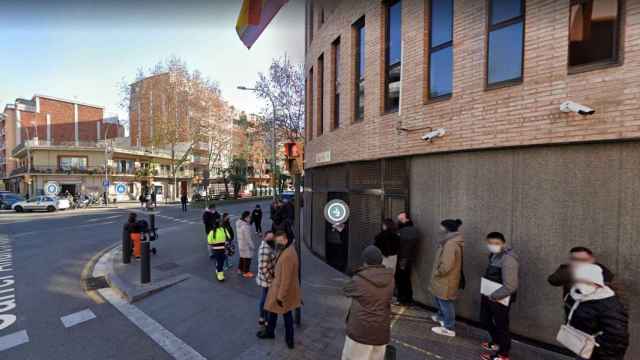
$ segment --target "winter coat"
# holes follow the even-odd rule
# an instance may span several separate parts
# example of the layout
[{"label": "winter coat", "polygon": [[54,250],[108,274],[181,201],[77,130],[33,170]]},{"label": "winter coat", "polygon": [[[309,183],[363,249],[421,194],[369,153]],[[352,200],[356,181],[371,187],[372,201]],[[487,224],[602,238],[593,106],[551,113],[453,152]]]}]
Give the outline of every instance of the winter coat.
[{"label": "winter coat", "polygon": [[603,333],[595,338],[599,345],[594,351],[591,360],[623,360],[629,344],[628,319],[628,314],[616,295],[609,287],[603,287],[598,289],[595,293],[582,298],[581,296],[571,292],[566,301],[568,307],[574,310],[571,318],[570,325],[575,328],[589,334],[594,335],[600,332]]},{"label": "winter coat", "polygon": [[395,232],[388,230],[383,230],[376,236],[374,241],[374,245],[380,249],[384,257],[387,257],[397,255],[400,247],[400,238]]},{"label": "winter coat", "polygon": [[242,258],[252,258],[254,254],[255,245],[252,238],[252,234],[251,229],[249,224],[243,220],[240,219],[236,221],[236,237],[238,245],[239,256]]},{"label": "winter coat", "polygon": [[347,327],[346,331],[349,338],[362,344],[378,346],[388,344],[390,340],[391,302],[394,289],[394,271],[381,265],[375,266],[366,266],[357,271],[349,282],[344,286],[344,294],[352,299],[351,305],[347,317]]},{"label": "winter coat", "polygon": [[253,210],[251,214],[251,222],[252,224],[255,223],[261,224],[262,220],[262,210],[257,208]]},{"label": "winter coat", "polygon": [[[301,293],[299,281],[299,276],[298,272],[299,262],[298,254],[291,243],[288,247],[281,252],[276,260],[275,275],[268,293],[264,308],[267,311],[278,314],[284,314],[301,306]],[[281,305],[277,303],[280,301]]]},{"label": "winter coat", "polygon": [[[515,294],[519,285],[519,260],[517,255],[511,248],[506,247],[503,251],[497,254],[491,254],[489,257],[489,262],[485,276],[487,279],[501,283],[503,286],[493,292],[489,297],[493,300],[500,300]],[[512,297],[511,301],[516,300]]]},{"label": "winter coat", "polygon": [[205,234],[207,234],[212,231],[216,222],[216,221],[220,220],[220,214],[216,211],[210,211],[208,208],[203,214],[202,218],[204,226],[205,226]]},{"label": "winter coat", "polygon": [[410,270],[415,256],[416,245],[418,241],[419,235],[417,229],[411,223],[406,225],[401,225],[401,227],[398,231],[398,235],[400,239],[399,247],[398,252],[398,263],[397,267],[402,270]]},{"label": "winter coat", "polygon": [[453,300],[457,299],[459,290],[463,263],[462,262],[464,247],[464,240],[461,233],[456,232],[454,233],[447,233],[446,237],[441,241],[436,253],[433,266],[429,290],[434,296],[444,300]]}]

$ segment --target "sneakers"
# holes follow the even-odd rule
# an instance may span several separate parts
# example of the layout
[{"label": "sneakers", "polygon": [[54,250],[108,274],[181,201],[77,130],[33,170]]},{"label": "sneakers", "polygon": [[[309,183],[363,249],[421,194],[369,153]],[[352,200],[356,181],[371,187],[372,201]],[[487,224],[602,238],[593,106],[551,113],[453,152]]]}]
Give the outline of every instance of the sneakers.
[{"label": "sneakers", "polygon": [[507,356],[501,355],[495,355],[488,353],[484,353],[481,355],[481,359],[484,360],[509,360],[511,359]]},{"label": "sneakers", "polygon": [[441,327],[444,327],[444,321],[440,320],[440,319],[436,313],[429,318],[434,322],[440,324]]},{"label": "sneakers", "polygon": [[224,273],[225,272],[216,272],[216,277],[219,282],[223,282],[225,280]]},{"label": "sneakers", "polygon": [[437,334],[438,335],[450,337],[455,337],[456,335],[455,331],[450,330],[444,327],[440,326],[441,327],[434,327],[431,329],[433,333]]},{"label": "sneakers", "polygon": [[245,278],[251,278],[255,276],[252,272],[248,272],[241,275]]},{"label": "sneakers", "polygon": [[263,330],[256,333],[256,336],[261,339],[274,339],[275,337],[275,335],[274,334],[270,334],[265,330]]},{"label": "sneakers", "polygon": [[491,352],[496,352],[499,350],[499,346],[498,345],[491,342],[482,342],[481,344],[481,348],[484,350]]}]

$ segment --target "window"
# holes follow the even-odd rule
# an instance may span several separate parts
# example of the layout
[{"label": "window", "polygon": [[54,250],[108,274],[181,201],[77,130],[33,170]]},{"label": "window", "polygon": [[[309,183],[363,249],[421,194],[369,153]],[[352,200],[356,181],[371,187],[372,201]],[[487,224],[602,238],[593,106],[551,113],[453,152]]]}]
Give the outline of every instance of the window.
[{"label": "window", "polygon": [[354,24],[353,28],[355,36],[355,74],[355,109],[354,113],[356,122],[364,119],[364,109],[365,91],[364,87],[365,63],[365,19],[363,17]]},{"label": "window", "polygon": [[314,32],[314,5],[313,1],[310,1],[309,4],[309,42],[310,44],[313,40]]},{"label": "window", "polygon": [[308,105],[307,109],[308,121],[308,141],[311,141],[313,138],[313,130],[314,110],[313,106],[314,94],[314,75],[313,68],[309,69],[308,84]]},{"label": "window", "polygon": [[317,68],[317,77],[318,75],[317,83],[317,112],[318,110],[317,119],[317,136],[321,136],[323,134],[324,124],[323,122],[324,118],[323,114],[324,112],[324,54],[321,54],[318,59]]},{"label": "window", "polygon": [[400,98],[401,72],[401,17],[401,1],[395,1],[386,5],[386,38],[385,61],[385,106],[384,108],[386,112],[398,111]]},{"label": "window", "polygon": [[573,67],[594,64],[609,64],[618,62],[618,43],[620,23],[620,5],[618,0],[572,0],[570,11],[569,50],[569,66]]},{"label": "window", "polygon": [[521,81],[523,69],[524,31],[524,0],[491,0],[489,13],[488,55],[487,68],[487,85],[492,86]]},{"label": "window", "polygon": [[340,57],[341,53],[340,46],[340,37],[332,43],[333,72],[333,98],[332,125],[332,129],[340,128],[340,91],[341,93],[340,84]]},{"label": "window", "polygon": [[59,165],[60,169],[66,170],[77,169],[86,169],[87,165],[87,158],[85,157],[70,157],[64,156],[66,157],[60,157],[59,160]]},{"label": "window", "polygon": [[429,47],[429,70],[428,95],[429,99],[445,98],[451,96],[453,83],[453,0],[431,0],[430,14]]},{"label": "window", "polygon": [[324,8],[321,8],[320,13],[320,25],[323,25],[325,22],[325,13]]}]

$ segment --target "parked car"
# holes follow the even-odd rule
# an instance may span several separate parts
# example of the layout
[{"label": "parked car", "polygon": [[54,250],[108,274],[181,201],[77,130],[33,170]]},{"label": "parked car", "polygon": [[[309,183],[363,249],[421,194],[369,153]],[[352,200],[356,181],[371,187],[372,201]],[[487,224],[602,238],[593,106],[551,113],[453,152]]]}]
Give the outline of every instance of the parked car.
[{"label": "parked car", "polygon": [[25,200],[24,197],[18,194],[13,193],[9,192],[0,192],[0,209],[7,210],[11,210],[14,203]]},{"label": "parked car", "polygon": [[60,198],[53,196],[37,196],[25,201],[21,201],[17,202],[12,205],[12,209],[18,212],[39,210],[52,212],[52,211],[68,209],[70,207],[70,203],[68,199]]}]

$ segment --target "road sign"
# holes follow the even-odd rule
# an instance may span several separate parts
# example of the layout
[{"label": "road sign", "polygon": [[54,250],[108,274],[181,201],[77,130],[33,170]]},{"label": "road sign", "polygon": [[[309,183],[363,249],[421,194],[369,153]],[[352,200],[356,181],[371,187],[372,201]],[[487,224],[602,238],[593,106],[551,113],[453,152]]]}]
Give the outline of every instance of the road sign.
[{"label": "road sign", "polygon": [[325,205],[324,210],[324,215],[326,220],[330,223],[335,225],[345,223],[349,217],[350,213],[349,207],[343,200],[335,199],[330,201]]},{"label": "road sign", "polygon": [[108,188],[110,184],[108,180],[103,180],[103,187],[107,188],[107,186]]},{"label": "road sign", "polygon": [[127,190],[126,185],[121,183],[115,185],[115,190],[117,194],[124,194]]},{"label": "road sign", "polygon": [[45,191],[47,195],[57,195],[59,192],[59,185],[56,183],[58,182],[47,182],[45,185]]}]

